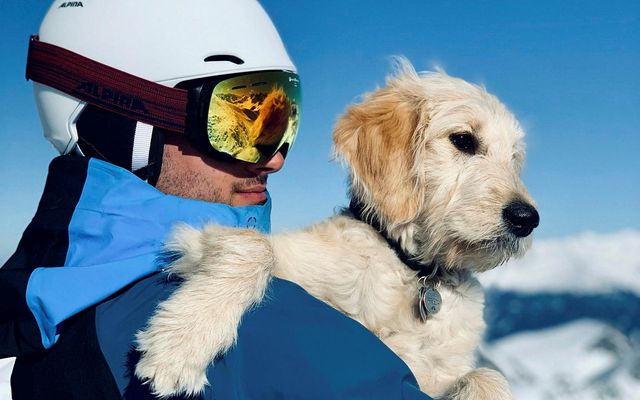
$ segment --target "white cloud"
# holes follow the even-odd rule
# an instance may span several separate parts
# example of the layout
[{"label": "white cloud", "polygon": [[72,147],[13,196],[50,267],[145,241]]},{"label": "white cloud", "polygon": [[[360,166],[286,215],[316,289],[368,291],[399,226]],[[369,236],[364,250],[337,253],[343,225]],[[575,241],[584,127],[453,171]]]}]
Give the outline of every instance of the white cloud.
[{"label": "white cloud", "polygon": [[617,290],[628,290],[640,294],[640,230],[626,230],[606,235],[588,232],[570,238],[537,240],[524,258],[512,261],[480,276],[481,281],[485,287],[489,287],[526,292],[542,292],[605,293]]}]

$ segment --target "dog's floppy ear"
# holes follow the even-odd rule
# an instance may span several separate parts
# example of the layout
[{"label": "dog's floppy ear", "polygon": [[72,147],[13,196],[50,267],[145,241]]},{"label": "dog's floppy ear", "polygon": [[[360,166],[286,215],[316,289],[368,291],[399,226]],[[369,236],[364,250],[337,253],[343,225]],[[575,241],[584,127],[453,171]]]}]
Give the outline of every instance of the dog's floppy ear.
[{"label": "dog's floppy ear", "polygon": [[400,223],[409,221],[414,218],[420,207],[423,198],[422,191],[413,172],[415,156],[414,135],[419,119],[419,106],[396,85],[390,85],[371,94],[361,103],[349,107],[346,112],[338,121],[334,130],[334,142],[336,155],[346,161],[351,169],[351,185],[352,195],[368,209],[376,212],[383,223]]}]

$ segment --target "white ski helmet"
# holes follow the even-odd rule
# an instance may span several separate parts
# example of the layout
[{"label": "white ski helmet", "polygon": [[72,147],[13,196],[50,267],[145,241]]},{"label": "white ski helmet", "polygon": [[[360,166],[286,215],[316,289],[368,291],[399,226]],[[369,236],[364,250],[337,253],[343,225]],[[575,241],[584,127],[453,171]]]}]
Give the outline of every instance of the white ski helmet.
[{"label": "white ski helmet", "polygon": [[[39,37],[41,41],[55,45],[130,74],[170,87],[184,81],[213,76],[265,70],[296,71],[271,20],[256,0],[94,0],[70,1],[54,0],[40,27]],[[34,93],[45,136],[62,155],[75,150],[80,153],[76,123],[86,103],[51,87],[34,82]]]}]

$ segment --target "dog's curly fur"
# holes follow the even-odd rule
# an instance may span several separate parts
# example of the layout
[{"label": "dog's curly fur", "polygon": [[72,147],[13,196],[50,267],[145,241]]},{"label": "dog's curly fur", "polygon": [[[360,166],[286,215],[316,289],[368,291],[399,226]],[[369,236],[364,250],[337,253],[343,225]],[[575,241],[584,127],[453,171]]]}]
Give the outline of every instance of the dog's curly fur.
[{"label": "dog's curly fur", "polygon": [[[179,228],[170,249],[184,254],[171,269],[187,280],[166,302],[162,303],[146,329],[138,334],[138,349],[143,353],[135,375],[150,382],[156,394],[198,393],[206,383],[205,370],[215,356],[224,353],[234,342],[242,313],[261,300],[271,275],[297,282],[311,294],[366,326],[407,363],[423,391],[436,398],[492,400],[512,399],[508,384],[500,373],[486,369],[474,369],[474,352],[484,331],[483,291],[473,274],[496,267],[513,256],[519,256],[527,249],[531,239],[511,234],[503,218],[503,208],[512,201],[534,204],[519,177],[524,159],[523,132],[513,115],[493,96],[480,87],[438,72],[418,74],[404,59],[399,61],[399,72],[388,79],[388,85],[365,97],[361,103],[351,106],[339,120],[334,132],[335,151],[350,170],[352,197],[364,207],[364,217],[377,220],[388,237],[398,242],[405,253],[426,264],[437,264],[443,271],[437,286],[443,300],[441,310],[424,321],[415,315],[419,280],[415,271],[408,269],[378,230],[345,212],[301,231],[267,237],[255,231],[209,226],[201,231],[186,227]],[[472,135],[478,146],[473,155],[461,151],[450,141],[450,135],[463,132]]]}]

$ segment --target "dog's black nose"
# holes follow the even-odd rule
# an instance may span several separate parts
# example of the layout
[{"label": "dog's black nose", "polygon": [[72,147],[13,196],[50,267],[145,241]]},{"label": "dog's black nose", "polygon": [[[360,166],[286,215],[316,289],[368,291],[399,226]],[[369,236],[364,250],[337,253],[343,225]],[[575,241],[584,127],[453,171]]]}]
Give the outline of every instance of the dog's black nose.
[{"label": "dog's black nose", "polygon": [[515,201],[508,204],[503,210],[503,218],[509,231],[518,237],[526,237],[539,225],[539,215],[535,208],[528,204],[520,201]]}]

